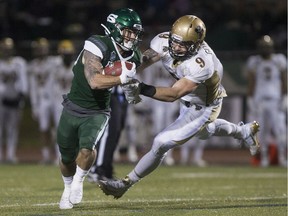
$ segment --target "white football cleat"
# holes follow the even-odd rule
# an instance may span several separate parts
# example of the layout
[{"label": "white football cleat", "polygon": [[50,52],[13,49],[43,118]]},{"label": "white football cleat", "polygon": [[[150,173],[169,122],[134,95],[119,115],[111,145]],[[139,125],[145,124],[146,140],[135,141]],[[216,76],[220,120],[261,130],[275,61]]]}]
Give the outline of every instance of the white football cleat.
[{"label": "white football cleat", "polygon": [[83,182],[75,181],[73,181],[71,185],[71,190],[70,197],[69,199],[72,204],[78,204],[82,201],[83,195]]},{"label": "white football cleat", "polygon": [[71,193],[71,189],[69,188],[65,188],[62,195],[60,200],[59,207],[61,209],[71,209],[73,208],[73,204],[69,201],[70,193]]},{"label": "white football cleat", "polygon": [[124,179],[116,180],[111,180],[105,181],[101,180],[98,182],[99,184],[100,189],[108,196],[108,195],[112,195],[115,199],[117,199],[123,196],[123,195],[132,185],[132,184],[128,176],[127,175]]},{"label": "white football cleat", "polygon": [[243,128],[242,129],[244,135],[242,141],[250,150],[251,155],[254,156],[258,152],[260,147],[259,142],[257,137],[257,133],[259,130],[260,126],[258,122],[257,121],[253,121],[253,122],[245,124],[242,122],[241,121],[239,125]]}]

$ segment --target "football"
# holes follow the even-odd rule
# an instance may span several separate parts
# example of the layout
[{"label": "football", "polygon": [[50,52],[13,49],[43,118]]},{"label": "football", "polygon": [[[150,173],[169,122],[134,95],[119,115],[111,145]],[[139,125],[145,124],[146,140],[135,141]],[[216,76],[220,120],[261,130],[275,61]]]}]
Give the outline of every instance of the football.
[{"label": "football", "polygon": [[[122,72],[122,68],[121,61],[119,60],[108,64],[104,69],[103,71],[105,75],[120,76]],[[132,69],[133,63],[131,62],[126,61],[125,63],[128,70]]]}]

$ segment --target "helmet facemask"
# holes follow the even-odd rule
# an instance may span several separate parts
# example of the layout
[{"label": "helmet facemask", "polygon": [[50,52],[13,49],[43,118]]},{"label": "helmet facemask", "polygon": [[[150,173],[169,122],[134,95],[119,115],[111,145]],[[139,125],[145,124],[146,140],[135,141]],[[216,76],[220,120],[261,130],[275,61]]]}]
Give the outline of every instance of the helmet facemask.
[{"label": "helmet facemask", "polygon": [[[173,58],[180,61],[183,61],[195,55],[197,52],[200,46],[200,43],[194,43],[191,41],[184,42],[186,41],[181,41],[177,35],[173,35],[170,31],[169,38],[169,47],[168,49],[171,56]],[[173,49],[173,44],[175,44],[175,43],[186,48],[186,52],[185,53],[181,53],[177,52]]]},{"label": "helmet facemask", "polygon": [[121,32],[122,38],[123,38],[121,43],[118,43],[116,42],[123,50],[128,51],[135,48],[138,43],[138,42],[142,40],[142,31],[140,30],[134,29],[136,28],[131,29],[127,28],[124,28]]}]

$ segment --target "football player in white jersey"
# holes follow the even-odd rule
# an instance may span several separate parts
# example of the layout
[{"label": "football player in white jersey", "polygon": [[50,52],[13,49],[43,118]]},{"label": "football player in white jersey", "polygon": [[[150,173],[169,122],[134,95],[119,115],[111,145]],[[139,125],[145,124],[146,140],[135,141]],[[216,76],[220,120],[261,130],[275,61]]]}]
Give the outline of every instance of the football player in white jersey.
[{"label": "football player in white jersey", "polygon": [[[63,98],[63,94],[67,94],[70,89],[73,77],[73,73],[71,73],[72,68],[74,64],[75,46],[71,40],[64,39],[59,42],[57,52],[59,56],[56,59],[56,63],[52,73],[53,77],[53,81],[52,96],[52,111],[54,123],[54,129],[56,129],[58,125],[63,108],[62,104]],[[55,146],[56,156],[56,164],[60,156],[57,143]],[[53,131],[54,137],[56,136],[56,131]]]},{"label": "football player in white jersey", "polygon": [[[12,38],[3,38],[0,43],[1,54],[0,65],[0,132],[0,162],[3,158],[2,151],[3,142],[6,143],[6,162],[11,163],[16,163],[17,161],[16,152],[18,143],[19,127],[19,123],[21,116],[22,108],[24,107],[25,97],[28,91],[27,70],[27,64],[25,59],[19,56],[14,56],[14,42]],[[3,138],[5,134],[6,139]]]},{"label": "football player in white jersey", "polygon": [[41,163],[50,163],[53,161],[52,154],[53,145],[52,144],[52,131],[53,127],[52,120],[53,115],[52,102],[52,89],[54,88],[53,77],[53,69],[57,63],[57,57],[49,55],[50,50],[50,46],[49,41],[45,38],[40,38],[32,42],[32,50],[34,57],[29,64],[28,69],[30,85],[30,99],[32,111],[33,118],[37,121],[39,125],[40,137],[40,142],[42,146],[42,159]]},{"label": "football player in white jersey", "polygon": [[138,91],[143,95],[162,101],[171,102],[180,99],[180,114],[176,120],[157,135],[154,139],[151,150],[143,156],[132,171],[124,178],[119,180],[99,181],[99,186],[106,195],[111,195],[118,199],[133,185],[152,172],[160,165],[167,151],[186,142],[190,139],[195,136],[202,139],[206,139],[211,136],[230,136],[240,140],[250,149],[251,154],[256,154],[259,147],[256,135],[260,127],[257,122],[237,125],[222,119],[217,119],[221,109],[222,100],[226,95],[225,90],[221,84],[223,69],[221,63],[213,51],[204,40],[206,32],[206,28],[202,20],[195,16],[191,15],[185,15],[177,20],[173,25],[171,31],[158,34],[150,43],[150,48],[143,53],[143,61],[148,61],[153,62],[161,59],[165,68],[177,81],[170,87],[157,87],[143,83],[135,82],[135,94]]},{"label": "football player in white jersey", "polygon": [[250,113],[262,126],[262,127],[259,133],[259,140],[261,144],[261,158],[260,163],[262,167],[267,167],[269,164],[269,157],[268,153],[269,137],[273,133],[277,145],[279,165],[287,167],[286,130],[287,125],[285,121],[287,105],[287,59],[285,55],[280,53],[274,53],[274,43],[271,37],[266,35],[258,40],[258,48],[259,54],[248,57],[246,68],[248,77],[248,106]]}]

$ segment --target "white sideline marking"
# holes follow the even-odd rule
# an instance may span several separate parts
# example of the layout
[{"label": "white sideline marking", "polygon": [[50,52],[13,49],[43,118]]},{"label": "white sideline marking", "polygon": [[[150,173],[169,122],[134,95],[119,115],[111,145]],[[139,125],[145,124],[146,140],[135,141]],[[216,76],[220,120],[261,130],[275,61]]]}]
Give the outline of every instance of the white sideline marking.
[{"label": "white sideline marking", "polygon": [[[238,198],[216,199],[211,198],[211,199],[200,198],[182,199],[178,198],[174,199],[157,199],[153,200],[149,199],[150,200],[142,199],[124,200],[117,200],[117,203],[128,203],[126,202],[132,203],[136,203],[143,202],[141,203],[154,202],[171,202],[175,201],[179,202],[198,201],[209,201],[220,200],[239,201],[259,200],[263,200],[280,199],[287,199],[287,195],[282,195],[284,196],[270,197],[248,197]],[[37,204],[32,204],[31,206],[37,207],[38,206],[57,206],[60,204],[58,203],[41,203]],[[24,205],[17,204],[14,204],[10,205],[0,205],[0,208],[8,208],[19,207],[26,206]],[[103,200],[93,200],[89,201],[83,201],[80,203],[103,203],[107,202],[107,200],[103,201]],[[110,201],[113,202],[113,201],[114,200]]]},{"label": "white sideline marking", "polygon": [[241,178],[264,178],[287,178],[287,174],[285,173],[254,173],[240,174],[234,173],[236,174],[218,173],[173,173],[172,176],[174,178],[236,178],[234,177]]}]

